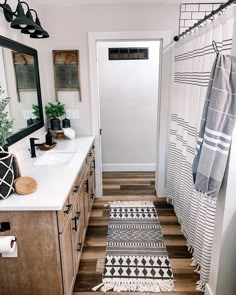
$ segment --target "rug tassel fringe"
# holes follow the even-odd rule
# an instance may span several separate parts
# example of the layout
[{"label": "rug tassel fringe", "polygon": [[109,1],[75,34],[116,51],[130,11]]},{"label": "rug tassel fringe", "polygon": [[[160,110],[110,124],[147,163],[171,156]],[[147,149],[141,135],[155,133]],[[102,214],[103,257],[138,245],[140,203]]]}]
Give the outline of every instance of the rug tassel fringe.
[{"label": "rug tassel fringe", "polygon": [[131,291],[142,292],[170,292],[175,290],[175,288],[173,280],[162,282],[152,282],[145,280],[142,282],[131,281],[127,279],[123,279],[123,280],[119,279],[118,281],[105,281],[99,285],[91,289],[94,291],[98,290],[102,286],[101,291],[105,293],[106,292],[110,290],[114,292],[123,292],[127,291],[127,292]]},{"label": "rug tassel fringe", "polygon": [[192,258],[192,263],[189,265],[193,266],[197,266],[197,264],[193,256]]},{"label": "rug tassel fringe", "polygon": [[103,206],[106,207],[108,206],[112,207],[128,207],[126,206],[133,207],[153,207],[153,202],[151,201],[114,201],[113,202],[109,202]]},{"label": "rug tassel fringe", "polygon": [[196,290],[198,291],[205,292],[205,283],[204,283],[200,280],[199,280],[196,285],[197,285]]},{"label": "rug tassel fringe", "polygon": [[197,265],[197,268],[193,271],[195,272],[199,274],[200,274],[200,269],[201,269],[200,265]]},{"label": "rug tassel fringe", "polygon": [[104,285],[103,281],[102,283],[92,288],[92,291],[96,291],[100,288],[104,286]]}]

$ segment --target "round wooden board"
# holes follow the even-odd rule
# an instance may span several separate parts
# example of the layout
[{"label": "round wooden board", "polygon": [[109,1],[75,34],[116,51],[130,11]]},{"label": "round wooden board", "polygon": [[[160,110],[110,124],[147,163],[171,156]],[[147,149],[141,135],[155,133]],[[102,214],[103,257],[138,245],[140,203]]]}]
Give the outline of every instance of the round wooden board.
[{"label": "round wooden board", "polygon": [[16,193],[23,195],[31,194],[31,193],[35,192],[37,188],[37,184],[36,180],[35,180],[31,177],[23,176],[25,177],[20,177],[15,180],[15,189]]}]

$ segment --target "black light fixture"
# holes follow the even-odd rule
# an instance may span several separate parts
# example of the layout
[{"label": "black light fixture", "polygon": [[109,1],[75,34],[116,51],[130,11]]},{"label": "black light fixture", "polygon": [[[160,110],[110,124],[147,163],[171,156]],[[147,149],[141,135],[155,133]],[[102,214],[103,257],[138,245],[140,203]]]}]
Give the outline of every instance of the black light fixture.
[{"label": "black light fixture", "polygon": [[7,5],[7,0],[4,0],[6,1],[2,4],[0,4],[0,7],[3,8],[3,12],[6,20],[9,22],[11,22],[13,18],[13,13],[11,7],[10,7],[8,3]]},{"label": "black light fixture", "polygon": [[30,29],[34,29],[34,23],[31,19],[27,17],[22,6],[22,4],[26,4],[29,11],[29,7],[27,3],[22,1],[22,2],[19,1],[16,9],[15,16],[16,16],[12,21],[10,27],[16,29],[21,29],[25,28]]},{"label": "black light fixture", "polygon": [[37,19],[38,15],[37,17],[37,12],[33,9],[28,9],[27,14],[26,12],[26,17],[31,20],[34,24],[34,28],[28,28],[28,27],[21,29],[21,33],[26,34],[31,34],[35,32],[36,31],[42,32],[43,31],[42,27],[37,24],[36,21],[34,22],[31,12],[32,10],[35,14]]},{"label": "black light fixture", "polygon": [[38,39],[48,38],[49,36],[48,32],[43,29],[42,27],[36,11],[34,11],[36,15],[35,24],[39,27],[38,31],[36,28],[35,32],[34,32],[31,34],[30,35],[31,38],[40,38]]},{"label": "black light fixture", "polygon": [[[17,7],[15,12],[13,12],[11,8],[8,3],[7,5],[7,0],[2,4],[0,4],[0,7],[3,8],[3,12],[6,20],[11,23],[11,28],[18,29],[20,29],[22,33],[26,34],[30,34],[31,39],[32,38],[48,38],[49,36],[48,32],[45,31],[42,27],[38,17],[37,13],[34,9],[30,9],[29,5],[26,2],[18,0],[18,2]],[[25,14],[24,8],[23,10],[22,4],[25,4],[27,7],[27,11]],[[35,18],[35,22],[32,16],[31,11],[35,13],[36,17]]]}]

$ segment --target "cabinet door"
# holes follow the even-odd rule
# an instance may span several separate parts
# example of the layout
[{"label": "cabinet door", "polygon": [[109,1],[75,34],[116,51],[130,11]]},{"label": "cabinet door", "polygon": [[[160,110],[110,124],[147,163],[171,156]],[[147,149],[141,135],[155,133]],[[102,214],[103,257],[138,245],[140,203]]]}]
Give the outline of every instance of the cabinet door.
[{"label": "cabinet door", "polygon": [[84,196],[83,194],[84,198],[83,197],[84,201],[84,215],[85,219],[84,217],[85,222],[84,225],[86,229],[88,225],[89,213],[89,181],[88,177],[89,171],[87,170],[85,174],[83,182],[84,186]]},{"label": "cabinet door", "polygon": [[89,178],[88,176],[89,182],[88,192],[89,196],[89,212],[91,212],[92,207],[95,195],[95,189],[94,185],[95,179],[95,162],[94,158],[93,158],[90,164]]},{"label": "cabinet door", "polygon": [[72,217],[72,213],[71,213],[62,233],[61,235],[60,233],[61,254],[62,268],[63,278],[64,294],[67,295],[71,294],[73,288],[74,276],[74,271],[73,250],[73,245],[72,226],[72,222],[71,224]]},{"label": "cabinet door", "polygon": [[80,234],[81,230],[80,221],[81,216],[80,215],[80,210],[78,206],[78,195],[77,197],[74,204],[72,214],[72,231],[73,249],[74,268],[74,271],[75,275],[77,274],[79,261],[80,257],[80,252],[82,248],[82,243],[80,240]]}]

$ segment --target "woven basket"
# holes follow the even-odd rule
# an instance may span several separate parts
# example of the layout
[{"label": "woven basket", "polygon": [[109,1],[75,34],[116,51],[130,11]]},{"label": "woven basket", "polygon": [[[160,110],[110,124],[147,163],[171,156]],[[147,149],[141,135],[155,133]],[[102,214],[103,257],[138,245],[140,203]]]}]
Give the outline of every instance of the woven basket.
[{"label": "woven basket", "polygon": [[4,150],[1,146],[0,148],[0,200],[2,199],[6,199],[14,190],[14,186],[13,188],[14,182],[14,176],[13,159],[13,155],[5,151]]}]

